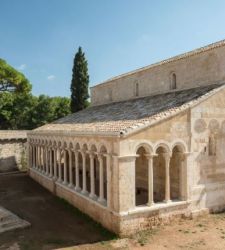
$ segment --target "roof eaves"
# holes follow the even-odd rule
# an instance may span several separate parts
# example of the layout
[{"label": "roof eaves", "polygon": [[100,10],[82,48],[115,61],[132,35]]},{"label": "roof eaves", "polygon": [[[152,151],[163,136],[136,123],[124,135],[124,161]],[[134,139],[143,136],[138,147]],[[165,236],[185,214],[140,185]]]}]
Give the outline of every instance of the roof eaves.
[{"label": "roof eaves", "polygon": [[100,131],[83,131],[65,130],[33,130],[28,133],[28,136],[33,135],[53,135],[58,136],[56,135],[65,136],[93,136],[110,137],[118,137],[120,136],[120,132],[116,132]]}]

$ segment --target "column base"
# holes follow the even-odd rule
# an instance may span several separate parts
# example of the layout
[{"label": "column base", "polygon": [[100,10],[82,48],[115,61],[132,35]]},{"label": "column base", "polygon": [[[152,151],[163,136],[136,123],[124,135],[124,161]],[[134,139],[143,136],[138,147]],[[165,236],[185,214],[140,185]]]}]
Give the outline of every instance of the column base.
[{"label": "column base", "polygon": [[75,187],[75,191],[80,192],[81,190],[81,188],[79,187]]},{"label": "column base", "polygon": [[71,182],[68,186],[70,188],[74,188],[74,186]]},{"label": "column base", "polygon": [[102,204],[105,205],[106,205],[106,200],[103,198],[98,198],[97,201]]},{"label": "column base", "polygon": [[89,197],[94,200],[97,200],[97,196],[94,194],[90,194]]},{"label": "column base", "polygon": [[88,193],[88,191],[87,190],[83,190],[80,192],[84,195],[87,195]]},{"label": "column base", "polygon": [[67,181],[63,181],[63,183],[62,184],[66,186],[68,185],[68,182]]},{"label": "column base", "polygon": [[155,204],[152,200],[152,202],[149,202],[145,205],[149,206],[149,207],[154,205]]},{"label": "column base", "polygon": [[59,178],[58,177],[57,182],[61,183],[63,181]]},{"label": "column base", "polygon": [[164,203],[171,203],[173,201],[171,200],[164,200]]}]

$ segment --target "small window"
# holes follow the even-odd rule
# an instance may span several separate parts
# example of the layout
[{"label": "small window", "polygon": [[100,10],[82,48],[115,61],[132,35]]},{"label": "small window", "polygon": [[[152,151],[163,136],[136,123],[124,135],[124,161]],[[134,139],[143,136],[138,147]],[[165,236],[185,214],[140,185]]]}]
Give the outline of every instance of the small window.
[{"label": "small window", "polygon": [[134,94],[137,98],[139,95],[139,84],[140,83],[136,82],[135,83],[134,89],[135,87],[134,92]]},{"label": "small window", "polygon": [[171,89],[176,89],[177,87],[176,79],[176,75],[177,74],[173,73],[171,75]]},{"label": "small window", "polygon": [[112,101],[113,97],[112,99],[112,89],[110,89],[108,93],[109,101]]},{"label": "small window", "polygon": [[215,156],[216,154],[216,136],[212,134],[209,136],[209,152],[208,150],[209,156]]}]

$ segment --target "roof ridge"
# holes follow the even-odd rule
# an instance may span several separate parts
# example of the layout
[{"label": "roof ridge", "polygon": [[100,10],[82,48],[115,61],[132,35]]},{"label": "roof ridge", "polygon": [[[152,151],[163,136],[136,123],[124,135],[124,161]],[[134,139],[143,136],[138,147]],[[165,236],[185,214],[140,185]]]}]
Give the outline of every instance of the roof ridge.
[{"label": "roof ridge", "polygon": [[139,72],[156,67],[173,62],[186,58],[202,53],[209,51],[216,48],[221,47],[225,45],[225,39],[212,43],[209,44],[190,51],[179,54],[175,56],[171,57],[168,58],[152,64],[130,71],[126,73],[119,74],[119,75],[108,79],[93,86],[91,88],[95,87],[112,82],[113,81]]}]

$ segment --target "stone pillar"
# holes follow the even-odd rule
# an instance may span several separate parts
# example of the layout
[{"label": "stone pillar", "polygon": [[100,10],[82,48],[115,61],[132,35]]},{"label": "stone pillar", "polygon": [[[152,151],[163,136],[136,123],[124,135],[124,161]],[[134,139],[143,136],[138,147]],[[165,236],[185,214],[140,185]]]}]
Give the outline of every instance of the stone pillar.
[{"label": "stone pillar", "polygon": [[91,181],[90,186],[91,187],[90,190],[91,190],[90,194],[90,198],[95,199],[97,198],[95,192],[95,183],[94,168],[94,154],[92,153],[88,156],[90,156],[90,183]]},{"label": "stone pillar", "polygon": [[54,179],[57,180],[57,148],[54,148]]},{"label": "stone pillar", "polygon": [[32,154],[33,152],[32,160],[32,164],[33,168],[36,168],[35,155],[36,157],[36,147],[37,146],[33,145],[33,150]]},{"label": "stone pillar", "polygon": [[36,149],[36,167],[39,171],[39,148],[37,144]]},{"label": "stone pillar", "polygon": [[61,151],[59,148],[58,153],[59,153],[58,166],[58,174],[59,172],[58,182],[62,182],[62,172],[61,157]]},{"label": "stone pillar", "polygon": [[80,191],[81,190],[80,186],[79,175],[79,161],[78,156],[79,158],[79,152],[75,151],[75,166],[76,178],[76,182],[75,189],[76,191]]},{"label": "stone pillar", "polygon": [[165,202],[167,203],[171,202],[170,197],[170,154],[168,153],[163,153],[163,155],[165,163],[165,173],[166,177],[165,188]]},{"label": "stone pillar", "polygon": [[68,184],[67,179],[68,176],[66,175],[68,174],[67,171],[67,153],[65,149],[63,150],[64,158],[64,179],[63,184],[66,185]]},{"label": "stone pillar", "polygon": [[104,198],[104,177],[103,173],[104,175],[103,168],[103,159],[102,155],[98,155],[99,167],[99,196],[98,201],[103,203],[105,201]]},{"label": "stone pillar", "polygon": [[39,154],[39,159],[40,169],[42,173],[43,171],[43,147],[41,146],[38,148],[40,149]]},{"label": "stone pillar", "polygon": [[189,183],[188,166],[188,155],[189,157],[190,153],[184,153],[180,152],[182,153],[177,153],[179,154],[180,168],[180,174],[179,179],[180,187],[179,185],[180,193],[180,199],[184,201],[190,200],[189,199]]},{"label": "stone pillar", "polygon": [[106,155],[107,161],[106,160],[107,167],[106,165],[107,171],[106,169],[107,173],[106,173],[107,175],[107,207],[110,208],[111,206],[111,157],[110,155]]},{"label": "stone pillar", "polygon": [[49,153],[50,153],[49,158],[49,165],[50,169],[49,173],[49,177],[52,177],[53,175],[53,170],[52,157],[52,148],[50,148]]},{"label": "stone pillar", "polygon": [[46,153],[45,155],[46,151],[45,153],[45,148],[46,147],[42,146],[42,173],[45,174],[45,163]]},{"label": "stone pillar", "polygon": [[45,171],[46,175],[49,175],[49,149],[47,146],[45,149]]},{"label": "stone pillar", "polygon": [[113,156],[113,162],[114,160],[113,169],[113,193],[112,191],[113,197],[113,210],[119,213],[126,212],[130,210],[135,208],[136,204],[135,203],[135,164],[137,156],[138,155],[125,155],[121,156]]},{"label": "stone pillar", "polygon": [[28,158],[28,160],[29,166],[27,167],[32,168],[32,160],[33,152],[32,154],[33,148],[33,147],[29,142],[29,149],[28,154],[29,152]]},{"label": "stone pillar", "polygon": [[82,192],[83,194],[87,194],[87,187],[86,178],[87,180],[86,175],[86,153],[84,152],[82,152],[82,173],[83,183]]},{"label": "stone pillar", "polygon": [[146,157],[148,160],[148,202],[147,204],[148,206],[152,206],[154,203],[153,186],[153,157],[155,156],[151,155],[146,155]]},{"label": "stone pillar", "polygon": [[68,151],[69,155],[69,187],[73,188],[71,187],[73,187],[73,182],[72,167],[72,151],[70,150]]}]

